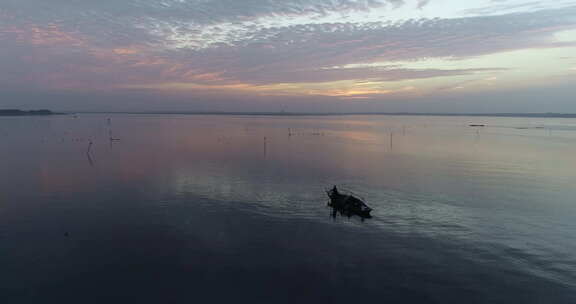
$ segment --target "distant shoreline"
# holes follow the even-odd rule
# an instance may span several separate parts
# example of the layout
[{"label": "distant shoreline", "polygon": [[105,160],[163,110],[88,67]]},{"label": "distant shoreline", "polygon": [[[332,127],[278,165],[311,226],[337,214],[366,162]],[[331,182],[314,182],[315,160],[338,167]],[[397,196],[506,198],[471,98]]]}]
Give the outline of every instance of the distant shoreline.
[{"label": "distant shoreline", "polygon": [[53,115],[64,114],[62,113],[56,113],[49,110],[30,110],[28,111],[16,109],[0,109],[0,116],[40,116]]},{"label": "distant shoreline", "polygon": [[229,116],[233,115],[238,116],[350,116],[354,115],[373,116],[428,116],[477,117],[502,117],[547,118],[576,118],[576,114],[572,113],[420,113],[398,112],[393,112],[389,113],[385,112],[365,113],[367,112],[331,113],[317,113],[295,112],[180,112],[161,111],[157,112],[73,112],[80,114],[123,114],[146,115],[202,115]]},{"label": "distant shoreline", "polygon": [[333,113],[327,112],[320,112],[316,113],[306,112],[183,112],[166,111],[148,112],[122,111],[123,112],[113,111],[108,112],[104,111],[76,112],[59,113],[48,110],[34,110],[0,109],[0,116],[44,116],[53,115],[76,114],[121,114],[144,115],[203,115],[226,116],[355,116],[353,115],[362,116],[436,116],[459,117],[502,117],[537,118],[576,118],[576,113],[422,113],[400,112],[376,112],[372,113],[364,112]]}]

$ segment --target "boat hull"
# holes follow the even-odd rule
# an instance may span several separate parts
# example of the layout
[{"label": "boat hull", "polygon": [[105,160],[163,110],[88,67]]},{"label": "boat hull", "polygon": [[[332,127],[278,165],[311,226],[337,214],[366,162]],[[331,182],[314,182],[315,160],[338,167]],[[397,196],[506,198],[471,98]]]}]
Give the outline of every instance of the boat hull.
[{"label": "boat hull", "polygon": [[359,216],[363,218],[369,218],[371,217],[370,213],[372,209],[366,205],[363,201],[351,195],[340,194],[336,194],[328,192],[328,195],[330,199],[328,205],[334,209],[334,211],[338,211],[342,214],[348,216],[355,215]]}]

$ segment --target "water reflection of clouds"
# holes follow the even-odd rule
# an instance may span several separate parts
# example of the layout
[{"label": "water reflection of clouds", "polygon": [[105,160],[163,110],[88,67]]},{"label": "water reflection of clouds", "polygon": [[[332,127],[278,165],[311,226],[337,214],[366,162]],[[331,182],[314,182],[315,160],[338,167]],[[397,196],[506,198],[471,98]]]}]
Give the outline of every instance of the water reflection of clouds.
[{"label": "water reflection of clouds", "polygon": [[357,141],[365,143],[376,143],[382,138],[376,134],[372,132],[360,131],[339,131],[339,132],[332,133],[339,137],[341,137],[347,140],[353,141]]},{"label": "water reflection of clouds", "polygon": [[[105,115],[95,115],[90,118],[70,119],[55,118],[50,124],[27,124],[18,119],[17,133],[6,137],[6,148],[0,149],[0,157],[7,162],[0,175],[1,196],[15,209],[22,208],[18,203],[23,191],[35,196],[30,202],[59,202],[74,212],[72,217],[51,204],[51,210],[38,209],[34,211],[41,221],[58,215],[68,222],[79,222],[78,227],[103,231],[105,236],[122,232],[119,243],[139,236],[156,256],[152,243],[170,247],[205,246],[209,252],[231,252],[251,241],[258,250],[263,243],[282,242],[282,251],[298,249],[302,239],[313,235],[324,240],[336,229],[334,244],[353,247],[357,239],[372,238],[359,254],[400,256],[405,262],[405,247],[415,247],[409,254],[429,262],[428,252],[443,246],[482,265],[498,260],[538,272],[534,277],[570,279],[565,273],[572,270],[574,197],[576,144],[556,135],[536,134],[543,130],[518,130],[491,126],[512,126],[520,124],[571,125],[575,120],[481,118],[489,126],[477,132],[466,125],[480,118],[424,117],[268,117],[260,118],[212,116],[161,116],[153,118],[114,116],[112,126],[123,139],[111,148],[106,141]],[[343,184],[362,195],[373,209],[374,219],[364,223],[343,218],[331,223],[323,189],[333,184]],[[93,135],[95,167],[90,167],[85,155],[86,142],[69,141],[73,137],[88,137]],[[326,135],[288,136],[287,129],[319,130]],[[389,150],[390,130],[400,130],[407,125],[407,133],[394,133],[394,148]],[[342,231],[351,233],[350,244],[339,239]],[[262,152],[263,136],[268,138],[267,156]],[[326,235],[313,233],[319,226],[326,227]],[[310,252],[317,250],[315,239],[310,238]],[[18,188],[12,180],[14,173],[22,183]],[[280,224],[285,230],[266,230]],[[547,265],[540,263],[543,258],[551,257]],[[73,208],[72,204],[93,209]],[[102,240],[97,246],[110,244]]]},{"label": "water reflection of clouds", "polygon": [[[536,180],[558,178],[571,179],[573,163],[571,156],[576,150],[572,143],[564,141],[558,133],[544,134],[542,130],[517,130],[513,128],[491,128],[492,124],[507,125],[543,123],[569,127],[575,123],[571,120],[522,119],[488,118],[489,127],[476,132],[465,125],[465,118],[419,117],[366,117],[348,117],[260,118],[192,116],[188,117],[143,119],[136,117],[114,119],[115,132],[122,134],[123,140],[111,148],[96,136],[92,155],[96,165],[91,170],[84,154],[86,142],[73,142],[70,137],[87,137],[100,134],[96,117],[92,123],[71,120],[50,122],[48,129],[21,126],[23,134],[27,132],[34,138],[47,137],[40,150],[46,152],[34,162],[42,162],[42,179],[49,188],[74,188],[104,180],[154,182],[169,178],[178,184],[181,178],[194,177],[193,183],[203,184],[210,189],[216,189],[214,185],[250,184],[253,180],[262,185],[272,181],[279,184],[291,179],[336,182],[340,179],[349,180],[358,177],[392,182],[403,176],[407,178],[419,172],[449,173],[464,176],[508,176],[512,178],[531,176]],[[299,136],[288,137],[288,128],[304,130],[319,130],[325,136],[317,136],[312,132]],[[12,142],[31,146],[25,150],[32,150],[33,142],[24,136]],[[72,128],[66,123],[74,123],[74,135],[61,132]],[[267,138],[266,156],[263,151],[263,137]],[[390,132],[395,130],[392,150]],[[269,191],[254,188],[254,192]],[[402,130],[401,126],[407,126],[408,131]],[[66,142],[58,142],[61,136]]]}]

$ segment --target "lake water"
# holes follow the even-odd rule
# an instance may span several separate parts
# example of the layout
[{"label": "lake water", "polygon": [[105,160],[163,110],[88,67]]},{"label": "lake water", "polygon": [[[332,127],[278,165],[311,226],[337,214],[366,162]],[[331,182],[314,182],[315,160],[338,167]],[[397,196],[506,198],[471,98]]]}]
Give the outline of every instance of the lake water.
[{"label": "lake water", "polygon": [[[6,303],[343,303],[366,301],[383,303],[576,303],[576,119],[393,116],[240,116],[89,114],[43,117],[0,117],[0,301]],[[374,210],[372,219],[332,217],[324,190],[336,184],[360,194]],[[468,125],[485,123],[486,127],[472,127]]]}]

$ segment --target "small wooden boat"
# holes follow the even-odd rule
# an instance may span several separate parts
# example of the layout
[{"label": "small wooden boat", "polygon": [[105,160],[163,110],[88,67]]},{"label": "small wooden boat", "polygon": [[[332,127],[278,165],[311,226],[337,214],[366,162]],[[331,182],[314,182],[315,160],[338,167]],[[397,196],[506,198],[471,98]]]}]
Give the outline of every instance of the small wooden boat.
[{"label": "small wooden boat", "polygon": [[361,199],[356,197],[351,193],[341,192],[335,186],[331,189],[326,191],[326,192],[330,199],[330,201],[328,205],[336,210],[340,211],[340,213],[349,216],[354,214],[359,216],[363,218],[369,218],[371,217],[370,213],[372,209],[364,203]]}]

